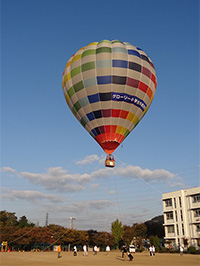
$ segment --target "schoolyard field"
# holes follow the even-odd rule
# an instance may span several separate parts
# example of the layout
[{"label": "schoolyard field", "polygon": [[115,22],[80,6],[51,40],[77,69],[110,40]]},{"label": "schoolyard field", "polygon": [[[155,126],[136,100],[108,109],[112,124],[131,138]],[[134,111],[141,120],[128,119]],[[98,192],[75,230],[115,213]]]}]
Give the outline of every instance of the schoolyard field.
[{"label": "schoolyard field", "polygon": [[78,252],[78,256],[74,257],[72,252],[61,252],[62,257],[60,258],[57,257],[57,252],[0,252],[0,265],[3,266],[57,266],[61,265],[70,266],[112,266],[125,265],[144,266],[148,265],[149,266],[200,266],[200,255],[185,254],[181,257],[180,254],[176,254],[156,253],[155,257],[150,257],[148,252],[138,253],[134,253],[134,261],[125,261],[121,256],[121,252],[117,251],[111,251],[108,256],[103,252],[98,252],[97,256],[90,252],[89,252],[88,256],[83,256],[83,252]]}]

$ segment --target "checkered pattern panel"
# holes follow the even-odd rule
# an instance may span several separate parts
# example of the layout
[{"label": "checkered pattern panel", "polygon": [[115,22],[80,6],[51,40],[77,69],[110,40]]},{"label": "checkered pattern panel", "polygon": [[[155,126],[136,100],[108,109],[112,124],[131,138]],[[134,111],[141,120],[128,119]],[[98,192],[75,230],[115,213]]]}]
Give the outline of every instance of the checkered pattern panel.
[{"label": "checkered pattern panel", "polygon": [[154,66],[150,58],[140,48],[136,47],[129,43],[116,40],[112,41],[104,40],[100,42],[94,42],[78,50],[69,60],[66,65],[63,75],[63,89],[66,100],[69,107],[75,116],[83,126],[101,146],[108,154],[112,153],[117,147],[134,128],[145,114],[149,107],[153,99],[156,90],[157,82],[155,70]]}]

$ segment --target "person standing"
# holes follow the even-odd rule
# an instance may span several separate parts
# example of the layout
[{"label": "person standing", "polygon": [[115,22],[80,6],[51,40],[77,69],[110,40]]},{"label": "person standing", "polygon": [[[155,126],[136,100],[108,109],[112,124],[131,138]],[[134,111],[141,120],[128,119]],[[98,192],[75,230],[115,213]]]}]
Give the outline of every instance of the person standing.
[{"label": "person standing", "polygon": [[58,253],[58,258],[61,258],[61,254],[60,256],[61,252],[61,245],[59,245],[57,249]]},{"label": "person standing", "polygon": [[107,244],[106,249],[106,255],[108,255],[110,251],[110,248]]},{"label": "person standing", "polygon": [[74,251],[74,256],[77,256],[77,247],[75,245],[73,249]]},{"label": "person standing", "polygon": [[127,247],[125,243],[122,248],[122,259],[123,257],[125,262],[127,258]]},{"label": "person standing", "polygon": [[94,255],[97,255],[97,246],[95,244],[94,249]]},{"label": "person standing", "polygon": [[180,246],[180,255],[183,256],[183,248],[184,247]]},{"label": "person standing", "polygon": [[152,256],[152,246],[149,247],[150,256]]},{"label": "person standing", "polygon": [[87,256],[88,254],[87,250],[87,246],[85,244],[83,247],[83,256]]},{"label": "person standing", "polygon": [[152,249],[152,256],[155,256],[155,246],[153,244]]}]

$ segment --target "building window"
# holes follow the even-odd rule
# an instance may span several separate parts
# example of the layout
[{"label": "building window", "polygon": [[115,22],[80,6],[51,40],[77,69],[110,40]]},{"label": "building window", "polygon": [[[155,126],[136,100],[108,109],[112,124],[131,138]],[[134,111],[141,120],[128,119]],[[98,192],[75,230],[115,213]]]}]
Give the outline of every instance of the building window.
[{"label": "building window", "polygon": [[170,226],[167,226],[167,232],[170,233],[174,233],[174,225]]},{"label": "building window", "polygon": [[200,224],[197,224],[196,227],[196,231],[199,232],[200,232]]},{"label": "building window", "polygon": [[176,223],[178,220],[177,211],[175,211]]},{"label": "building window", "polygon": [[181,221],[183,221],[183,217],[182,210],[180,210]]},{"label": "building window", "polygon": [[196,209],[195,211],[194,209],[194,217],[200,217],[200,209]]},{"label": "building window", "polygon": [[200,194],[196,194],[198,195],[194,195],[192,198],[192,202],[195,203],[200,202]]},{"label": "building window", "polygon": [[184,236],[184,225],[182,223],[182,233]]},{"label": "building window", "polygon": [[176,198],[174,198],[174,208],[176,208]]},{"label": "building window", "polygon": [[165,207],[169,207],[172,206],[172,199],[169,199],[165,200]]},{"label": "building window", "polygon": [[181,198],[180,196],[179,198],[179,203],[180,207],[182,207]]},{"label": "building window", "polygon": [[173,212],[167,212],[166,215],[166,219],[168,220],[172,220],[173,218]]},{"label": "building window", "polygon": [[177,235],[179,235],[179,231],[178,224],[176,225],[177,227]]}]

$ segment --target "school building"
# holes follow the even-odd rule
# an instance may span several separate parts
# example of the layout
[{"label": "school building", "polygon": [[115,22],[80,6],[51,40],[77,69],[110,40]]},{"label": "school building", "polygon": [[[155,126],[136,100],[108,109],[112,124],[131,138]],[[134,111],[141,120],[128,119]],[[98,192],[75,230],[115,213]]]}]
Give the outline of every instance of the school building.
[{"label": "school building", "polygon": [[196,248],[200,248],[200,187],[196,187],[190,189],[180,190],[163,194],[162,197],[163,204],[164,222],[163,226],[165,230],[165,242],[172,246],[174,248],[178,248],[181,246],[195,246]]}]

